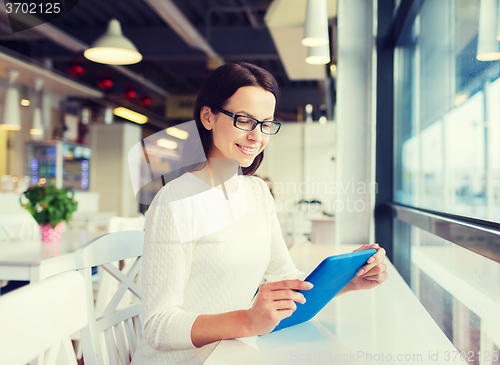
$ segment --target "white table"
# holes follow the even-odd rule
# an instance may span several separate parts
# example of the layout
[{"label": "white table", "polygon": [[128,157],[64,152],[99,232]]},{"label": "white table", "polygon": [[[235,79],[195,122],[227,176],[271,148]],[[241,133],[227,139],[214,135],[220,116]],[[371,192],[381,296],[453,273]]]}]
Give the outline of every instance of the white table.
[{"label": "white table", "polygon": [[[221,341],[204,364],[206,365],[253,364],[265,365],[276,364],[390,364],[443,364],[466,364],[458,358],[453,362],[457,350],[440,329],[392,265],[388,262],[388,278],[384,284],[372,290],[348,293],[333,300],[311,321],[264,336]],[[291,255],[300,270],[310,272],[324,257],[352,251],[352,247],[340,247],[333,245],[314,244],[291,247]]]},{"label": "white table", "polygon": [[96,233],[89,237],[84,231],[64,231],[61,244],[50,244],[34,241],[18,241],[3,243],[0,244],[0,280],[14,280],[35,282],[60,273],[75,269],[74,256],[74,252],[83,244],[95,236],[101,235]]},{"label": "white table", "polygon": [[311,217],[310,220],[312,224],[311,233],[311,243],[335,244],[335,217],[317,216],[315,217]]}]

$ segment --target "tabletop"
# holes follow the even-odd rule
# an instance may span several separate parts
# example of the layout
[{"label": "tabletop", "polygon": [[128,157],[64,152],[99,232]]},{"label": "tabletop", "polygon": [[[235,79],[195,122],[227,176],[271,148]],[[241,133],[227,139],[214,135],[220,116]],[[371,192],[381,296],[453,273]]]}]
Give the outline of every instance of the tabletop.
[{"label": "tabletop", "polygon": [[20,241],[4,242],[0,244],[0,280],[17,280],[34,282],[75,268],[74,253],[82,244],[103,233],[96,232],[89,234],[83,230],[67,230],[63,232],[61,242],[57,244],[51,243],[43,243],[40,241]]},{"label": "tabletop", "polygon": [[[391,263],[387,261],[388,279],[381,285],[373,289],[344,294],[334,299],[310,321],[263,336],[221,341],[206,361],[204,365],[255,364],[266,365],[277,364],[281,365],[302,363],[307,364],[380,364],[455,363],[465,364],[457,354],[457,350],[444,334],[425,309]],[[354,247],[346,246],[314,244],[291,247],[291,254],[298,268],[306,272],[312,271],[325,257],[353,251]]]}]

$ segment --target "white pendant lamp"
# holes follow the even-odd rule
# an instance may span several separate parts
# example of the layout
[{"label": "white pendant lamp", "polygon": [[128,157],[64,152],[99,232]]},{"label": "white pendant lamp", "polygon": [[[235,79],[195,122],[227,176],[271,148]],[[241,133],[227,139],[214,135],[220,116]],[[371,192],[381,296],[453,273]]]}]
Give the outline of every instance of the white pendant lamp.
[{"label": "white pendant lamp", "polygon": [[5,94],[1,117],[0,128],[8,130],[21,130],[20,104],[20,98],[19,91],[14,85],[20,74],[18,70],[12,69],[7,70],[8,76],[9,86],[6,91]]},{"label": "white pendant lamp", "polygon": [[329,43],[325,45],[316,47],[308,47],[308,55],[306,59],[306,63],[316,65],[326,64],[330,62],[331,58],[330,57],[330,50]]},{"label": "white pendant lamp", "polygon": [[44,84],[44,80],[40,78],[35,78],[35,90],[36,94],[35,99],[36,97],[37,104],[33,112],[32,127],[30,131],[32,138],[36,140],[41,140],[44,136],[44,128],[42,120],[42,115],[41,106],[42,100],[41,91]]},{"label": "white pendant lamp", "polygon": [[122,33],[120,22],[116,19],[112,19],[109,23],[106,33],[95,41],[90,48],[84,52],[84,56],[88,59],[95,62],[107,64],[120,65],[134,64],[142,60],[142,56],[138,51],[134,44],[127,38]]},{"label": "white pendant lamp", "polygon": [[328,24],[327,5],[326,0],[307,0],[307,2],[304,37],[302,41],[302,44],[309,47],[315,47],[324,45],[329,43]]},{"label": "white pendant lamp", "polygon": [[500,44],[496,38],[497,37],[498,27],[497,23],[498,19],[498,0],[481,0],[480,5],[479,22],[478,39],[477,54],[476,58],[481,61],[491,61],[500,59]]},{"label": "white pendant lamp", "polygon": [[30,131],[32,138],[38,140],[43,138],[44,133],[42,119],[42,115],[41,108],[37,107],[33,110],[33,115],[32,128]]},{"label": "white pendant lamp", "polygon": [[499,6],[498,12],[497,29],[497,40],[500,41],[500,4]]}]

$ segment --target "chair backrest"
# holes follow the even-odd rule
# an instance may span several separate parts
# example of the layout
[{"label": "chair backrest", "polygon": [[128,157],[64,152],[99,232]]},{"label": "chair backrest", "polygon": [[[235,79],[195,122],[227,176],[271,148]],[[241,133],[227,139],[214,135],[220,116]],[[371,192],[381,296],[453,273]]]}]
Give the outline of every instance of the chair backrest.
[{"label": "chair backrest", "polygon": [[26,211],[21,213],[5,214],[0,215],[0,242],[21,241],[40,241],[41,238],[40,227],[31,214]]},{"label": "chair backrest", "polygon": [[[141,302],[135,303],[125,308],[117,308],[124,294],[128,291],[132,292],[138,299],[142,300],[142,291],[133,280],[141,268],[144,239],[144,231],[123,231],[103,235],[87,243],[75,252],[75,259],[76,269],[83,275],[85,283],[86,301],[89,324],[81,332],[81,337],[84,361],[86,365],[95,365],[114,364],[128,365],[142,336]],[[111,298],[100,316],[96,315],[94,304],[94,295],[92,279],[92,270],[95,266],[107,272],[120,283],[116,292]],[[111,263],[130,258],[135,258],[135,262],[131,266],[126,275]]]},{"label": "chair backrest", "polygon": [[[103,270],[98,270],[98,285],[95,306],[97,317],[104,311],[105,307],[118,288],[119,282],[113,277]],[[111,233],[122,231],[144,231],[145,223],[145,215],[141,215],[136,217],[124,217],[114,216],[110,218],[108,231]],[[129,290],[124,295],[117,308],[119,308],[130,305],[131,303],[138,302],[137,297],[133,295]],[[135,257],[130,259],[122,260],[119,262],[114,262],[113,264],[121,269],[122,272],[128,272],[132,266],[135,260]],[[136,277],[135,281],[140,287],[141,279],[141,274],[140,270]]]},{"label": "chair backrest", "polygon": [[81,275],[74,271],[71,271],[22,287],[0,297],[0,364],[19,365],[25,365],[39,356],[40,364],[52,364],[63,354],[59,352],[64,351],[66,363],[77,365],[76,356],[69,336],[87,325],[87,316],[85,302],[84,281]]},{"label": "chair backrest", "polygon": [[123,217],[115,216],[110,218],[108,231],[111,233],[116,232],[130,230],[136,230],[143,231],[145,226],[145,217],[146,216],[142,215],[137,217]]}]

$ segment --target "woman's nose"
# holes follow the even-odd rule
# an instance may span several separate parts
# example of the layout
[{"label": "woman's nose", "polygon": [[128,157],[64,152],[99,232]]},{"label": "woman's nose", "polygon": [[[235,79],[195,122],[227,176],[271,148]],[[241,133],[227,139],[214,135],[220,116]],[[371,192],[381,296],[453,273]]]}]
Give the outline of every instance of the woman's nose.
[{"label": "woman's nose", "polygon": [[261,142],[263,138],[263,134],[260,129],[260,125],[257,125],[253,130],[248,132],[247,137],[249,139],[257,142]]}]

